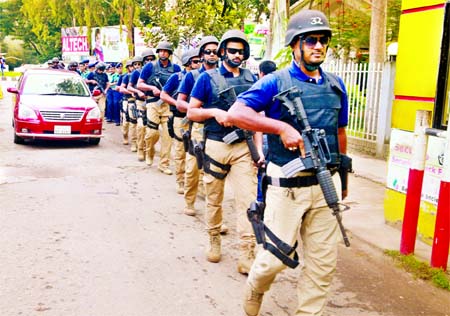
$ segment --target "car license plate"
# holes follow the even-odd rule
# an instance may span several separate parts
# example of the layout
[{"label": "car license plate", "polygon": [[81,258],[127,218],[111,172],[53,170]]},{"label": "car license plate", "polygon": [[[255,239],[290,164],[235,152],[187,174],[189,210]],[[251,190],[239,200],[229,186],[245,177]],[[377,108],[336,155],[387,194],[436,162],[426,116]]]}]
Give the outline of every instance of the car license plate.
[{"label": "car license plate", "polygon": [[55,125],[54,128],[54,133],[57,134],[71,134],[71,126],[63,126]]}]

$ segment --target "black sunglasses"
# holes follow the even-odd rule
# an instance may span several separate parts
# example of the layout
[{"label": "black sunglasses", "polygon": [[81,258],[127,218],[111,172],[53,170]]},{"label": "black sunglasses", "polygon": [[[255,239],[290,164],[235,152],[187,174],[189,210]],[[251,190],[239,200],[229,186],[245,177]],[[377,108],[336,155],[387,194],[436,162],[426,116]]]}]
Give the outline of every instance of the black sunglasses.
[{"label": "black sunglasses", "polygon": [[320,42],[322,46],[324,46],[328,45],[330,41],[330,37],[328,36],[315,37],[311,36],[306,36],[308,37],[303,38],[304,43],[309,47],[315,47],[318,41]]},{"label": "black sunglasses", "polygon": [[145,61],[152,61],[156,59],[153,57],[148,57],[143,60]]},{"label": "black sunglasses", "polygon": [[217,55],[217,50],[214,50],[209,49],[202,51],[205,53],[203,54],[210,55],[212,52],[212,54]]},{"label": "black sunglasses", "polygon": [[191,60],[192,63],[197,64],[201,63],[201,60]]},{"label": "black sunglasses", "polygon": [[244,49],[228,48],[226,49],[228,53],[233,54],[245,55],[244,54],[245,50]]}]

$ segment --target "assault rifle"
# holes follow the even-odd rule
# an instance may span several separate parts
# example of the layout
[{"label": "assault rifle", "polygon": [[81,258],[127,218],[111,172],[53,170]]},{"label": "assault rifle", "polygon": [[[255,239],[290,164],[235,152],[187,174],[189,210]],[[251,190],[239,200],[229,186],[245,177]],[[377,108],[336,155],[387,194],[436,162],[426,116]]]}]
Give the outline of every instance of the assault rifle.
[{"label": "assault rifle", "polygon": [[305,151],[305,158],[297,158],[281,168],[289,174],[284,173],[289,176],[305,169],[310,169],[314,170],[327,204],[332,210],[333,214],[336,218],[344,240],[345,245],[349,247],[350,243],[342,223],[342,217],[340,213],[339,201],[333,181],[330,172],[327,168],[327,164],[330,160],[331,156],[325,136],[325,131],[311,128],[305,112],[298,88],[294,86],[276,95],[274,98],[280,100],[284,106],[288,108],[290,114],[296,116],[302,130],[301,135],[303,139]]}]

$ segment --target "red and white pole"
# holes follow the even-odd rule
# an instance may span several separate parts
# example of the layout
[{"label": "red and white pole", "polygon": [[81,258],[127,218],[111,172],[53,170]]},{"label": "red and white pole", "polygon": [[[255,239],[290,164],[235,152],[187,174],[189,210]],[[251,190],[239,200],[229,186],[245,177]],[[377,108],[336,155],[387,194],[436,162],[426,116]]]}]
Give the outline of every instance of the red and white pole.
[{"label": "red and white pole", "polygon": [[450,129],[447,125],[446,139],[446,143],[444,155],[443,172],[440,184],[440,188],[437,209],[435,229],[432,249],[431,262],[430,266],[437,268],[447,269],[447,264],[449,252],[450,238]]},{"label": "red and white pole", "polygon": [[407,255],[414,253],[417,231],[418,220],[420,207],[421,195],[425,165],[428,138],[424,130],[430,126],[431,111],[418,110],[416,113],[416,117],[414,135],[414,141],[412,151],[412,158],[409,172],[408,183],[402,228],[400,251],[402,254]]}]

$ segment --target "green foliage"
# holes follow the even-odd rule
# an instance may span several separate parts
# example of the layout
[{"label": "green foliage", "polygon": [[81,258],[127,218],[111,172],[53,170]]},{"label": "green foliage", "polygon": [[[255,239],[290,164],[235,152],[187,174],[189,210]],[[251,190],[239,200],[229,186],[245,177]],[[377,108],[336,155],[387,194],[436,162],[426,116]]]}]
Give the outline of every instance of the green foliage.
[{"label": "green foliage", "polygon": [[[269,0],[207,0],[203,1],[181,0],[176,1],[170,6],[167,0],[110,0],[106,1],[88,0],[70,0],[66,1],[48,0],[8,0],[0,2],[0,43],[8,34],[24,41],[25,48],[24,53],[25,62],[37,61],[44,62],[54,56],[59,56],[61,52],[61,43],[60,36],[61,28],[76,26],[87,26],[89,31],[91,27],[100,27],[110,25],[125,25],[130,30],[136,26],[145,26],[162,30],[147,33],[147,39],[153,44],[157,43],[164,36],[175,45],[181,42],[188,43],[196,36],[201,34],[214,35],[219,38],[226,30],[234,28],[243,29],[244,20],[250,18],[257,24],[263,15],[269,17]],[[368,47],[370,17],[359,12],[352,12],[346,6],[344,14],[331,20],[335,34],[331,46],[335,48],[341,48],[348,53],[349,47]],[[397,39],[401,0],[388,0],[387,40],[392,41]],[[282,63],[288,61],[291,57],[287,49],[278,53]],[[128,32],[131,49],[132,32]]]},{"label": "green foliage", "polygon": [[432,268],[426,263],[418,260],[412,255],[402,255],[399,251],[391,250],[385,250],[384,253],[389,256],[402,268],[406,271],[410,273],[416,278],[427,280],[431,280],[433,284],[439,287],[450,291],[450,275],[441,269]]},{"label": "green foliage", "polygon": [[399,28],[400,23],[401,7],[401,0],[388,0],[387,11],[387,17],[386,38],[386,42],[394,42],[398,40]]},{"label": "green foliage", "polygon": [[279,69],[281,69],[287,66],[291,63],[292,59],[292,50],[290,46],[286,47],[282,48],[284,49],[279,50],[277,54],[275,55],[274,60],[276,62],[278,70]]}]

